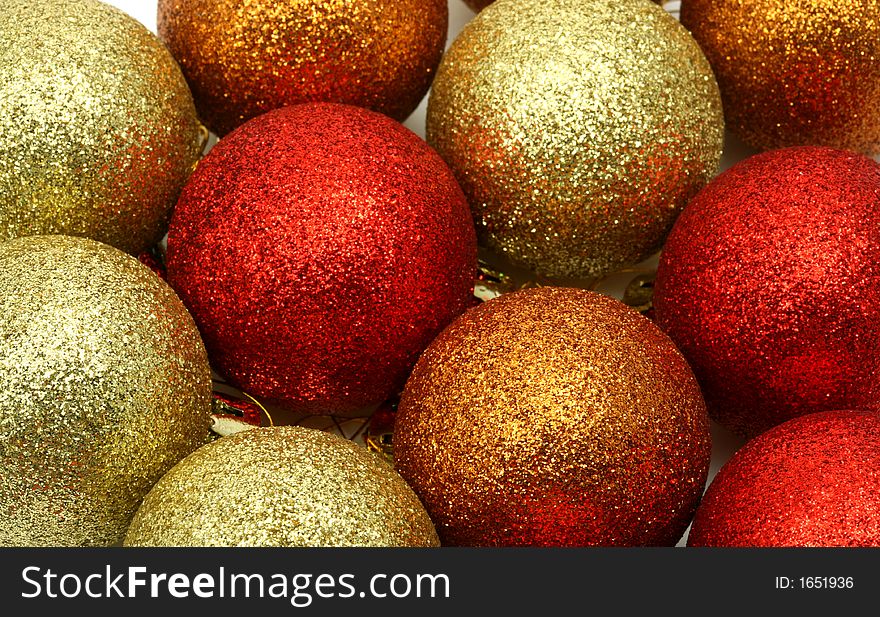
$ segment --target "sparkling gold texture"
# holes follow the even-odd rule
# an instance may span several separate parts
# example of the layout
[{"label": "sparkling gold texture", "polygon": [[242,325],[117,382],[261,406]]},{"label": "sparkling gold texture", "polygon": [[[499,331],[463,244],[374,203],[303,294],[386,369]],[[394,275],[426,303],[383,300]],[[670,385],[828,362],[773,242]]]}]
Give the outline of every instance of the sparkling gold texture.
[{"label": "sparkling gold texture", "polygon": [[[463,0],[465,4],[475,11],[479,11],[483,9],[492,4],[494,0]],[[651,0],[657,4],[663,5],[667,0]]]},{"label": "sparkling gold texture", "polygon": [[707,61],[689,34],[664,9],[643,0],[498,0],[476,17],[455,41],[441,63],[428,105],[427,139],[453,168],[469,199],[482,245],[550,277],[593,277],[645,258],[660,246],[681,208],[717,171],[723,139],[723,121],[719,93]]},{"label": "sparkling gold texture", "polygon": [[211,376],[206,353],[194,323],[171,288],[131,256],[91,240],[61,236],[35,236],[0,243],[0,395],[0,545],[53,546],[105,545],[120,542],[141,499],[162,474],[206,440],[211,402]]},{"label": "sparkling gold texture", "polygon": [[196,451],[163,477],[145,499],[126,536],[126,546],[435,546],[439,543],[434,527],[415,494],[387,463],[365,449],[335,435],[299,427],[278,427],[250,430],[221,439]]},{"label": "sparkling gold texture", "polygon": [[26,235],[63,234],[90,237],[134,254],[159,241],[165,232],[173,205],[207,137],[198,121],[190,91],[174,59],[158,39],[132,18],[96,0],[4,0],[0,14],[0,235],[0,240]]},{"label": "sparkling gold texture", "polygon": [[701,45],[715,71],[722,94],[728,127],[755,148],[772,149],[795,145],[824,145],[874,154],[880,152],[880,0],[743,0],[719,2],[715,0],[681,0],[681,20]]},{"label": "sparkling gold texture", "polygon": [[680,538],[694,512],[708,473],[710,442],[708,416],[693,374],[670,340],[648,320],[614,300],[589,291],[549,287],[511,293],[474,308],[448,327],[424,353],[406,386],[398,412],[393,439],[397,468],[424,502],[445,545],[672,545]]},{"label": "sparkling gold texture", "polygon": [[448,0],[159,0],[158,31],[180,63],[193,90],[199,112],[211,129],[222,135],[258,115],[277,108],[303,102],[337,102],[366,107],[403,121],[427,93],[443,51],[448,21]]}]

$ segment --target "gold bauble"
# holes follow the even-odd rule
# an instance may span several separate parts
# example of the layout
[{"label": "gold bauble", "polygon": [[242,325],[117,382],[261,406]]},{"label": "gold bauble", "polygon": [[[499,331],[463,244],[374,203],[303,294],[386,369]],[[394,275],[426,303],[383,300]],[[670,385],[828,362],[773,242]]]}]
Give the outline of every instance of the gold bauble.
[{"label": "gold bauble", "polygon": [[196,116],[193,100],[179,67],[161,42],[139,23],[118,10],[95,0],[4,0],[0,14],[0,205],[0,241],[24,235],[61,234],[89,237],[134,254],[159,241],[165,233],[170,212],[182,186],[201,153],[206,135]]},{"label": "gold bauble", "polygon": [[427,139],[450,165],[468,196],[482,246],[505,255],[512,262],[551,277],[595,277],[641,260],[659,248],[684,204],[717,172],[723,141],[723,118],[719,92],[707,60],[686,30],[662,8],[644,0],[498,0],[468,24],[443,58],[430,98],[427,115]]},{"label": "gold bauble", "polygon": [[707,476],[711,452],[708,414],[694,375],[670,339],[651,322],[615,300],[586,290],[548,287],[507,294],[470,310],[442,332],[422,355],[406,385],[394,427],[393,446],[397,469],[424,502],[445,545],[514,545],[579,546],[588,545],[673,545],[681,537],[695,510]]},{"label": "gold bauble", "polygon": [[448,23],[448,0],[209,0],[158,0],[158,33],[178,60],[192,88],[200,115],[211,129],[222,136],[254,117],[278,108],[308,102],[338,102],[369,108],[401,121],[411,114],[429,89],[445,46]]},{"label": "gold bauble", "polygon": [[692,33],[706,54],[718,79],[728,127],[744,141],[755,148],[767,150],[800,145],[823,145],[870,154],[880,153],[880,0],[740,0],[736,1],[700,0],[681,0],[681,21]]},{"label": "gold bauble", "polygon": [[[479,11],[487,7],[496,0],[463,0],[469,7],[475,11]],[[663,5],[667,0],[650,0],[657,4]]]},{"label": "gold bauble", "polygon": [[332,434],[299,427],[279,427],[250,430],[223,438],[196,451],[165,475],[147,496],[133,520],[124,542],[128,546],[364,546],[427,547],[439,545],[434,526],[415,494],[383,459],[361,447]]},{"label": "gold bauble", "polygon": [[132,516],[143,497],[162,474],[204,442],[209,428],[212,384],[208,359],[194,322],[170,287],[133,257],[92,240],[62,236],[34,236],[0,243],[0,496],[0,546],[61,546],[106,545],[120,542]]}]

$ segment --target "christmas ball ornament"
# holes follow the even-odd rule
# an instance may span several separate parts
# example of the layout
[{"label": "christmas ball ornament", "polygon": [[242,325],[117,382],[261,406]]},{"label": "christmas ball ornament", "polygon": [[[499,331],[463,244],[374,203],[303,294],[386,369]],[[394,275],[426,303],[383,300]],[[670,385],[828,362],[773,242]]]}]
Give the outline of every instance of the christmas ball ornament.
[{"label": "christmas ball ornament", "polygon": [[748,443],[726,463],[710,486],[697,512],[688,540],[689,546],[787,547],[880,546],[880,476],[875,472],[880,459],[880,416],[872,412],[828,411],[796,418],[772,429]]},{"label": "christmas ball ornament", "polygon": [[216,369],[237,387],[302,412],[346,414],[374,405],[399,392],[415,360],[436,334],[469,306],[476,268],[476,239],[465,199],[451,172],[435,152],[405,127],[375,112],[340,104],[306,104],[274,111],[254,120],[223,139],[201,163],[177,204],[169,235],[167,259],[169,281],[195,316]]},{"label": "christmas ball ornament", "polygon": [[549,277],[596,277],[645,258],[659,248],[681,207],[715,174],[721,156],[723,123],[719,92],[706,59],[687,31],[663,9],[644,0],[502,0],[476,17],[452,44],[438,70],[427,112],[427,139],[451,166],[468,197],[482,245],[507,257],[514,265],[527,267]]},{"label": "christmas ball ornament", "polygon": [[61,234],[89,237],[135,254],[159,241],[165,233],[173,204],[203,148],[207,133],[198,121],[192,97],[178,65],[160,41],[144,27],[120,11],[95,0],[5,0],[0,15],[0,167],[0,241],[26,235]]},{"label": "christmas ball ornament", "polygon": [[688,205],[669,237],[656,275],[654,303],[657,322],[675,341],[693,367],[705,395],[710,415],[737,434],[753,436],[792,417],[818,411],[838,409],[878,409],[880,405],[880,358],[876,353],[880,340],[880,165],[861,155],[820,147],[797,147],[765,153],[746,160],[721,175]]},{"label": "christmas ball ornament", "polygon": [[[494,2],[494,0],[463,0],[469,7],[475,11],[479,11],[485,8]],[[658,4],[662,5],[668,0],[650,0]]]},{"label": "christmas ball ornament", "polygon": [[674,345],[653,323],[615,300],[584,290],[548,287],[512,293],[473,308],[442,332],[421,357],[405,387],[392,438],[397,469],[418,494],[433,519],[444,544],[577,546],[590,545],[674,545],[689,523],[707,478],[710,452],[709,419],[694,376]]},{"label": "christmas ball ornament", "polygon": [[357,546],[428,547],[440,545],[433,524],[415,494],[390,465],[360,446],[332,434],[299,427],[281,427],[248,430],[219,440],[196,451],[168,472],[145,498],[126,535],[126,546],[213,546],[312,547]]},{"label": "christmas ball ornament", "polygon": [[63,546],[108,545],[120,542],[141,499],[165,472],[204,442],[208,431],[212,383],[207,357],[194,322],[169,286],[134,258],[93,240],[61,236],[34,236],[0,243],[0,450],[0,546]]},{"label": "christmas ball ornament", "polygon": [[788,0],[743,0],[736,2],[718,2],[714,0],[681,0],[681,21],[690,30],[705,52],[716,74],[722,95],[727,124],[742,139],[756,148],[767,149],[796,145],[824,145],[872,153],[880,152],[880,65],[875,61],[880,54],[880,0],[792,2]]},{"label": "christmas ball ornament", "polygon": [[370,108],[402,121],[411,114],[428,90],[445,46],[448,18],[447,0],[360,0],[356,2],[315,0],[252,0],[248,2],[225,0],[158,0],[158,32],[180,64],[192,88],[200,114],[212,130],[222,136],[252,118],[273,109],[305,102],[340,102]]}]

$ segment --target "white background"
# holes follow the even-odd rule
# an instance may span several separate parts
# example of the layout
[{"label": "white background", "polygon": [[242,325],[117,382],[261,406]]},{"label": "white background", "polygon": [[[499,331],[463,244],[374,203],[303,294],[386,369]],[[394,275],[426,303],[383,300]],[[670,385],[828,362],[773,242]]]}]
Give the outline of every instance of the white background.
[{"label": "white background", "polygon": [[[739,439],[713,423],[713,451],[710,481],[720,467],[743,442]],[[120,8],[155,32],[156,24],[157,2],[153,0],[103,0],[110,4]],[[461,0],[449,0],[450,13],[448,45],[475,14]],[[722,166],[722,170],[747,156],[752,152],[728,135]],[[425,112],[426,101],[422,101],[418,108],[404,124],[424,138]],[[666,9],[677,16],[678,1],[666,3]],[[654,263],[650,259],[648,263]],[[684,543],[684,538],[680,544]]]}]

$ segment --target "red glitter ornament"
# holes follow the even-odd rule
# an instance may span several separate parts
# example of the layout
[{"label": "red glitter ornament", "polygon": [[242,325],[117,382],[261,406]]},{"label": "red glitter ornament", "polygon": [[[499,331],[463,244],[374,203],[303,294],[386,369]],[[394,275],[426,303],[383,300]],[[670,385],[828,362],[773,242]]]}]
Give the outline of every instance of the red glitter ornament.
[{"label": "red glitter ornament", "polygon": [[688,540],[689,546],[782,547],[793,546],[880,546],[880,475],[876,472],[880,459],[880,416],[872,412],[830,411],[796,418],[772,429],[747,444],[722,468],[709,488],[697,512]]},{"label": "red glitter ornament", "polygon": [[746,160],[719,176],[686,207],[668,239],[657,274],[654,301],[657,323],[676,341],[700,381],[711,416],[740,435],[753,436],[785,420],[808,413],[836,409],[877,409],[880,405],[880,242],[880,165],[862,155],[818,147],[802,147],[769,152]]},{"label": "red glitter ornament", "polygon": [[172,219],[167,252],[168,278],[196,319],[216,369],[235,386],[298,411],[317,413],[348,413],[378,403],[398,391],[419,354],[444,326],[469,306],[476,268],[476,239],[466,200],[448,168],[434,151],[409,130],[379,113],[339,104],[308,104],[277,110],[253,120],[220,141],[200,165],[185,188]]}]

